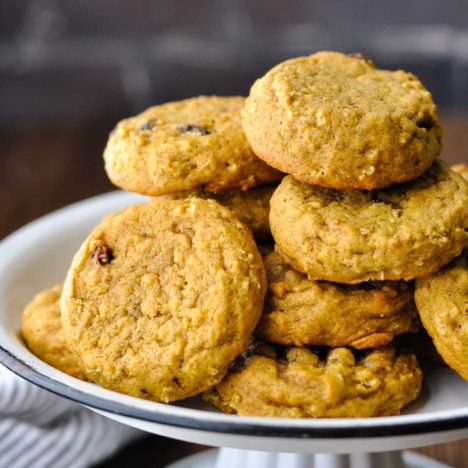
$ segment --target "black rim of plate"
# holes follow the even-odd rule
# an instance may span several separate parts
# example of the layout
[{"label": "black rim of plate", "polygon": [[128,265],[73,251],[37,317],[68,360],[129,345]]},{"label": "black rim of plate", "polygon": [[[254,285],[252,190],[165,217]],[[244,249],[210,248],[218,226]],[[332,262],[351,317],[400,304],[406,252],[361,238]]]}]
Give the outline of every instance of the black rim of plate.
[{"label": "black rim of plate", "polygon": [[327,438],[368,438],[412,435],[460,429],[468,427],[468,416],[453,417],[431,421],[406,422],[389,425],[374,425],[370,427],[345,427],[305,428],[289,426],[285,424],[274,426],[265,426],[253,423],[239,423],[233,424],[222,422],[210,421],[194,418],[160,413],[132,407],[125,404],[105,399],[68,386],[40,373],[4,348],[0,346],[0,362],[11,371],[28,381],[55,394],[84,405],[100,410],[118,415],[175,427],[237,435],[304,439]]}]

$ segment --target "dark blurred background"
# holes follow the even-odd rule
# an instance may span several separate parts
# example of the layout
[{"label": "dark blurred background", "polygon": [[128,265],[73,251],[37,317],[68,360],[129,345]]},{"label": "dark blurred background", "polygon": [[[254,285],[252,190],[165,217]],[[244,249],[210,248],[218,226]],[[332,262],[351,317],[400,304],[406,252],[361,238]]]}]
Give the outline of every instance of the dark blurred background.
[{"label": "dark blurred background", "polygon": [[101,155],[108,133],[119,119],[138,112],[151,104],[203,94],[247,94],[253,81],[275,64],[287,58],[325,49],[364,53],[385,69],[403,68],[417,74],[432,92],[442,114],[447,131],[444,154],[453,162],[465,161],[468,147],[468,0],[395,0],[389,3],[366,0],[343,1],[269,0],[175,0],[0,0],[0,221],[0,237],[42,213],[75,200],[112,188],[103,172]]},{"label": "dark blurred background", "polygon": [[[253,81],[279,61],[323,49],[364,53],[383,68],[402,68],[417,74],[435,96],[446,130],[443,157],[452,163],[468,161],[468,0],[394,0],[388,3],[369,0],[340,1],[270,0],[177,0],[0,0],[0,238],[37,216],[76,200],[112,189],[104,173],[101,154],[109,132],[118,120],[140,111],[152,104],[203,94],[247,94]],[[456,466],[461,463],[464,444],[448,444],[432,452]],[[196,448],[180,443],[163,443],[158,449],[158,460],[168,460]],[[127,460],[137,460],[136,453],[147,454],[154,463],[141,462],[141,466],[162,466],[147,447],[130,453]],[[161,444],[153,438],[151,445]]]}]

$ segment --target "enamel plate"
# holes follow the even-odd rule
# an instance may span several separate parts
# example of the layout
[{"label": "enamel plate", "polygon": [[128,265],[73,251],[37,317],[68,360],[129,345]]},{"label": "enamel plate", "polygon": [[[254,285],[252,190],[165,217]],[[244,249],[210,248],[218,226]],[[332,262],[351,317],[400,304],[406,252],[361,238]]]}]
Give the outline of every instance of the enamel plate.
[{"label": "enamel plate", "polygon": [[71,377],[47,365],[29,352],[18,335],[21,311],[35,293],[64,280],[67,269],[75,252],[93,227],[107,214],[131,204],[147,202],[145,198],[121,192],[114,192],[86,200],[50,214],[24,227],[0,242],[0,360],[6,367],[29,381],[61,396],[71,399],[120,422],[154,433],[207,445],[236,447],[256,450],[300,452],[304,453],[323,452],[333,453],[392,450],[444,442],[468,437],[468,384],[449,368],[439,367],[424,369],[424,388],[421,396],[399,416],[350,419],[291,419],[244,417],[223,414],[204,403],[199,396],[174,404],[162,404],[123,395]]}]

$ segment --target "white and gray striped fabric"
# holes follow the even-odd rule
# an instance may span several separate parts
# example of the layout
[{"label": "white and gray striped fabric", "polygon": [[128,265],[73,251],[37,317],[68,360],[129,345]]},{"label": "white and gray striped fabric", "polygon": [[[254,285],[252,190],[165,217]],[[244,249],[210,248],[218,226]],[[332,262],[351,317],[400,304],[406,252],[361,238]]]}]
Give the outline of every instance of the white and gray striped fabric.
[{"label": "white and gray striped fabric", "polygon": [[52,394],[21,379],[0,365],[0,468],[79,468],[91,466],[105,459],[127,443],[143,434],[139,431],[120,424],[91,411],[78,404]]}]

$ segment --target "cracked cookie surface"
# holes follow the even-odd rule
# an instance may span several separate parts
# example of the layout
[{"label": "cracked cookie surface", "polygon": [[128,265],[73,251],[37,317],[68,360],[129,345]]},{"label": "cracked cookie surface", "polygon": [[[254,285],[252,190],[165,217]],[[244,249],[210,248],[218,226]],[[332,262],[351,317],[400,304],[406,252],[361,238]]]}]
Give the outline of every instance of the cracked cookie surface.
[{"label": "cracked cookie surface", "polygon": [[62,297],[62,321],[69,341],[82,360],[89,378],[107,388],[139,397],[166,402],[185,398],[203,391],[219,382],[226,372],[230,363],[245,347],[262,311],[266,285],[264,267],[251,233],[231,212],[214,201],[194,199],[168,200],[130,207],[106,219],[93,231],[75,256],[67,276]]},{"label": "cracked cookie surface", "polygon": [[431,337],[437,350],[447,364],[451,367],[466,380],[468,380],[468,250],[465,250],[462,255],[431,276],[417,280],[415,291],[415,301],[424,327]]},{"label": "cracked cookie surface", "polygon": [[335,52],[320,52],[310,56],[292,59],[279,64],[254,83],[242,113],[242,122],[247,137],[255,153],[270,165],[306,183],[337,189],[375,189],[414,179],[428,169],[441,150],[442,129],[431,95],[414,75],[401,70],[393,71],[380,70],[359,54],[350,56]]},{"label": "cracked cookie surface", "polygon": [[256,157],[249,146],[241,126],[240,111],[244,103],[244,97],[201,96],[193,98],[152,107],[138,115],[121,121],[110,135],[104,154],[106,172],[114,184],[128,191],[154,196],[201,187],[208,191],[217,192],[234,188],[245,190],[253,186],[281,179],[281,174]]},{"label": "cracked cookie surface", "polygon": [[270,214],[270,225],[276,248],[293,268],[307,274],[310,279],[321,279],[351,284],[369,280],[407,280],[430,275],[459,254],[468,242],[468,183],[464,178],[449,169],[445,163],[437,160],[426,173],[415,180],[380,190],[368,191],[341,191],[303,184],[290,176],[284,178],[272,196]]},{"label": "cracked cookie surface", "polygon": [[274,348],[264,344],[257,352],[248,353],[244,363],[240,363],[230,371],[220,384],[205,393],[205,399],[226,413],[236,413],[240,415],[255,416],[301,418],[386,416],[399,414],[401,409],[417,397],[421,389],[422,373],[416,358],[413,353],[397,351],[392,345],[366,352],[359,356],[346,348],[334,348],[323,352],[325,356],[308,348]]},{"label": "cracked cookie surface", "polygon": [[256,336],[273,343],[296,346],[343,346],[350,345],[358,349],[374,348],[388,344],[398,334],[417,331],[419,327],[416,309],[409,303],[412,298],[412,286],[402,281],[367,282],[352,286],[324,281],[310,281],[307,276],[291,269],[275,251],[263,258],[269,282],[264,311],[255,332]]},{"label": "cracked cookie surface", "polygon": [[32,300],[23,311],[21,319],[21,326],[20,333],[26,342],[29,349],[38,357],[50,365],[66,373],[82,380],[86,380],[86,376],[79,360],[71,350],[67,342],[65,333],[64,333],[61,320],[60,300],[62,289],[62,285],[58,285],[39,292]]}]

